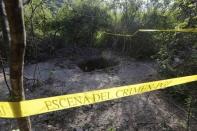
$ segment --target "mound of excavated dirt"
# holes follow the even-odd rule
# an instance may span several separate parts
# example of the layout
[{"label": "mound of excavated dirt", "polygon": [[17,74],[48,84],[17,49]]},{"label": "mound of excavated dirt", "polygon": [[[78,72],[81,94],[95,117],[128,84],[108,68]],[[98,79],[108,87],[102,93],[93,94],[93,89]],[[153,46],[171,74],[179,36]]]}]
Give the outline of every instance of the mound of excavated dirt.
[{"label": "mound of excavated dirt", "polygon": [[[158,91],[148,93],[129,97],[97,104],[93,105],[70,109],[31,117],[33,127],[35,131],[63,131],[61,130],[70,131],[99,131],[103,130],[116,131],[163,131],[161,130],[170,131],[181,131],[186,129],[186,123],[185,114],[172,104],[167,102],[160,97],[161,93]],[[114,56],[119,63],[112,66],[107,66],[104,68],[97,68],[88,72],[84,72],[84,70],[80,69],[78,63],[82,60],[79,58],[69,59],[63,58],[59,58],[36,64],[25,66],[25,83],[27,99],[39,98],[86,91],[117,86],[157,80],[157,73],[153,62],[148,61],[144,62],[118,56]],[[6,120],[0,119],[0,131],[15,129],[15,121],[11,120]],[[2,74],[0,74],[0,99],[5,99],[7,93],[3,80]],[[192,129],[197,129],[194,124]]]}]

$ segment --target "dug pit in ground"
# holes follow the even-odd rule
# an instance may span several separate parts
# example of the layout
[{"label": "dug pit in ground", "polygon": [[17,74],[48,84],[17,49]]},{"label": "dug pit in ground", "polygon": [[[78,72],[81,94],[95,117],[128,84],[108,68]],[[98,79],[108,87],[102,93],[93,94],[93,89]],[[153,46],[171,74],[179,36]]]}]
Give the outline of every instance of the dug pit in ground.
[{"label": "dug pit in ground", "polygon": [[89,72],[99,69],[104,69],[110,67],[115,66],[119,64],[119,62],[115,60],[103,58],[104,57],[99,57],[97,58],[96,58],[85,60],[81,62],[78,63],[78,67],[85,72]]}]

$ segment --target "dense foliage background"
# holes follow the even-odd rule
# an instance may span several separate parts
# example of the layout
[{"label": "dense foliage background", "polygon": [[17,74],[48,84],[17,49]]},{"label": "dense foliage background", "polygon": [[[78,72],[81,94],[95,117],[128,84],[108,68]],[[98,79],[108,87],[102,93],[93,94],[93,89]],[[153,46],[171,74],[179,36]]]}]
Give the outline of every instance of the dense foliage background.
[{"label": "dense foliage background", "polygon": [[[168,33],[164,32],[148,33],[137,33],[134,37],[118,36],[106,34],[105,32],[109,32],[117,34],[132,34],[141,28],[161,29],[176,28],[197,28],[197,4],[196,0],[32,0],[29,4],[25,6],[24,12],[27,35],[27,42],[26,61],[42,58],[44,59],[47,56],[54,55],[55,50],[68,47],[94,47],[102,49],[108,48],[122,53],[138,59],[146,59],[150,58],[156,60],[159,66],[159,71],[162,77],[172,77],[188,75],[197,73],[197,33],[182,33],[174,32]],[[178,100],[188,105],[188,103],[196,103],[196,90],[194,84],[190,84],[167,90],[167,93],[171,93]],[[6,57],[6,53],[8,45],[3,44],[2,34],[0,34],[0,48],[3,56]],[[2,32],[2,26],[0,29]]]}]

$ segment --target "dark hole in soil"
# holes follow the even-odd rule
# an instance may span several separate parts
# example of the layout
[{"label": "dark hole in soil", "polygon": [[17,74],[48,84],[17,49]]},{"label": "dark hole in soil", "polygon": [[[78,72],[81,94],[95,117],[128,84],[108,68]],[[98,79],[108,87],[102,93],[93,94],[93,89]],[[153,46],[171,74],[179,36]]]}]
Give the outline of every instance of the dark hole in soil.
[{"label": "dark hole in soil", "polygon": [[80,62],[78,65],[82,71],[83,70],[85,72],[89,72],[99,69],[103,69],[109,67],[115,66],[119,64],[119,62],[111,59],[107,59],[100,57],[99,58],[91,59]]}]

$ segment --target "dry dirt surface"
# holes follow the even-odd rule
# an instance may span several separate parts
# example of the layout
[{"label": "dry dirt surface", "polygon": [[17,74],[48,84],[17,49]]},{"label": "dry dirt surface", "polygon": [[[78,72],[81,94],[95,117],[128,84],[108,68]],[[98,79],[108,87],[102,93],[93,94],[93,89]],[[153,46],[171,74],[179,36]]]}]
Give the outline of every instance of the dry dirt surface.
[{"label": "dry dirt surface", "polygon": [[[170,102],[170,98],[164,98],[161,91],[151,92],[111,101],[75,108],[39,115],[31,117],[33,130],[38,131],[185,131],[187,126],[186,114],[182,109],[177,107],[174,103]],[[154,63],[150,61],[137,61],[133,59],[114,55],[106,55],[120,62],[117,65],[103,69],[94,70],[90,72],[84,72],[76,65],[84,59],[75,57],[65,58],[58,58],[35,64],[25,66],[25,84],[27,99],[41,98],[59,95],[88,91],[96,89],[102,89],[116,86],[133,84],[155,80],[159,80]],[[16,122],[13,120],[0,119],[0,131],[3,131],[16,129]],[[8,93],[4,83],[2,74],[0,74],[0,100],[4,100],[7,99]],[[195,120],[192,120],[193,126],[191,123],[191,131],[195,131],[196,127]]]}]

